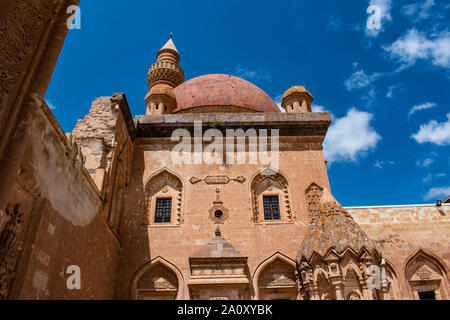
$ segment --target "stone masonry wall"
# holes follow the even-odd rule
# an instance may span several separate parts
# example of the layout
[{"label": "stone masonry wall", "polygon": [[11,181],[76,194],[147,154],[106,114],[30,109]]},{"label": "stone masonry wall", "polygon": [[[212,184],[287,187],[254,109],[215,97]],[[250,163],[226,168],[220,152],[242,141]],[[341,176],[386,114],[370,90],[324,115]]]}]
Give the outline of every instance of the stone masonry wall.
[{"label": "stone masonry wall", "polygon": [[[113,297],[114,276],[119,243],[107,224],[100,193],[90,175],[83,167],[82,159],[76,146],[69,143],[47,106],[43,105],[30,131],[31,136],[28,151],[21,164],[17,179],[12,188],[12,195],[9,200],[8,213],[19,212],[21,219],[16,220],[16,226],[12,228],[15,240],[5,259],[1,258],[14,268],[15,272],[7,275],[9,281],[7,297],[13,299],[109,299]],[[70,265],[79,266],[81,271],[81,290],[69,290],[66,282],[69,276],[66,272]]]},{"label": "stone masonry wall", "polygon": [[347,208],[348,212],[352,215],[358,224],[367,232],[368,236],[375,240],[382,252],[384,258],[392,264],[396,270],[402,296],[405,300],[412,298],[406,282],[405,271],[405,267],[410,257],[420,249],[424,250],[443,262],[447,267],[450,266],[450,205],[444,205],[441,207],[430,205],[428,206],[404,206],[382,207],[354,208]]}]

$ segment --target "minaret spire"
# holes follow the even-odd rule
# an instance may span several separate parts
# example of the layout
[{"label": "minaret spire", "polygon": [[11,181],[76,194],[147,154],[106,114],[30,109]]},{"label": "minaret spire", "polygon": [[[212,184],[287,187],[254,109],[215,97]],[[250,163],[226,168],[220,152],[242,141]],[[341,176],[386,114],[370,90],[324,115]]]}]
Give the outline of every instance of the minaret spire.
[{"label": "minaret spire", "polygon": [[184,71],[178,64],[180,60],[180,55],[173,41],[172,32],[168,41],[159,51],[157,55],[157,62],[150,67],[148,78],[149,92],[145,98],[145,100],[147,107],[147,115],[157,115],[171,113],[177,106],[176,97],[172,90],[184,82]]}]

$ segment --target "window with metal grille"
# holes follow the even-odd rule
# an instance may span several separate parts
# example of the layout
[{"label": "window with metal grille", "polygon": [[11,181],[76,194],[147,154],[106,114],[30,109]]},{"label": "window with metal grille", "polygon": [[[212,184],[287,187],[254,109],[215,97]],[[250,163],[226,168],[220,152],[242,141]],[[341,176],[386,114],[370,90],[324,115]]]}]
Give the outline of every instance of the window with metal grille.
[{"label": "window with metal grille", "polygon": [[263,199],[265,220],[271,221],[274,220],[281,220],[281,218],[279,200],[278,196],[264,196]]},{"label": "window with metal grille", "polygon": [[170,223],[171,221],[171,215],[172,199],[157,199],[156,203],[155,222],[156,223]]}]

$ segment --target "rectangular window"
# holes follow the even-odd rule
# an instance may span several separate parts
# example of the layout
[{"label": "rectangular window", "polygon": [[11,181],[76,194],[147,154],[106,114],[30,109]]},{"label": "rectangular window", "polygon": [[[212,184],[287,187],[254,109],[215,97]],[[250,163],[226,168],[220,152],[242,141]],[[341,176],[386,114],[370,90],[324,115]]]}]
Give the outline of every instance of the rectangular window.
[{"label": "rectangular window", "polygon": [[266,221],[281,220],[281,218],[279,200],[278,196],[265,196],[263,197],[264,207],[264,211],[265,219]]},{"label": "rectangular window", "polygon": [[170,223],[171,221],[171,214],[172,200],[171,198],[169,199],[157,199],[156,203],[155,222],[156,223]]}]

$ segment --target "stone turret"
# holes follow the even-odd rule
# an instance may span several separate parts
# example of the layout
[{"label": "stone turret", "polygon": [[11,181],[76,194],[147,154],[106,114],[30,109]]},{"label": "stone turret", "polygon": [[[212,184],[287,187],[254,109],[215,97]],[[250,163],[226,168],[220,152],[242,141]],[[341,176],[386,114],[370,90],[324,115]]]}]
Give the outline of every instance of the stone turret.
[{"label": "stone turret", "polygon": [[282,101],[282,106],[286,111],[288,113],[311,112],[312,108],[313,97],[309,91],[305,87],[301,86],[294,86],[284,93]]},{"label": "stone turret", "polygon": [[147,115],[158,115],[171,113],[177,106],[176,97],[172,90],[184,82],[184,71],[178,64],[180,60],[180,56],[176,48],[171,36],[169,40],[160,50],[157,55],[157,62],[153,65],[150,68],[148,76],[149,93],[145,96],[145,102],[147,106]]},{"label": "stone turret", "polygon": [[386,285],[382,278],[383,262],[380,254],[375,244],[338,202],[334,198],[329,191],[325,189],[319,205],[319,211],[313,220],[302,244],[297,260],[299,278],[304,299],[319,300],[341,300],[346,299],[371,300],[380,298]]}]

